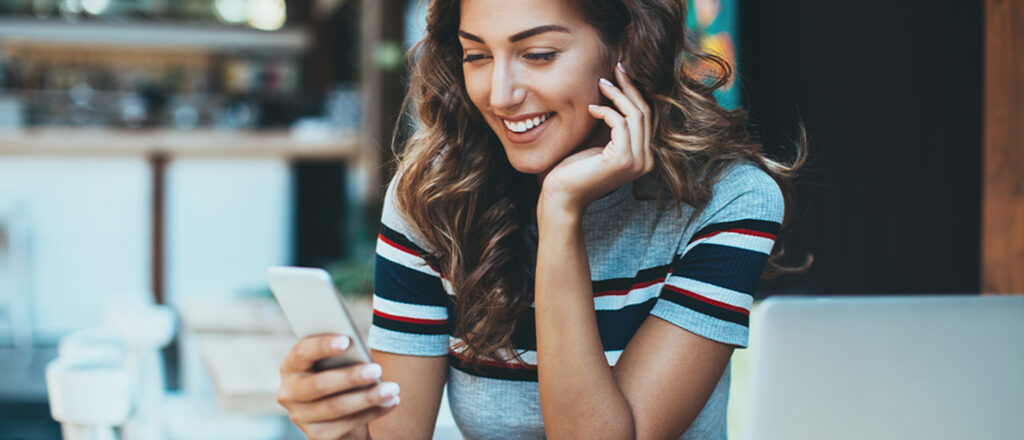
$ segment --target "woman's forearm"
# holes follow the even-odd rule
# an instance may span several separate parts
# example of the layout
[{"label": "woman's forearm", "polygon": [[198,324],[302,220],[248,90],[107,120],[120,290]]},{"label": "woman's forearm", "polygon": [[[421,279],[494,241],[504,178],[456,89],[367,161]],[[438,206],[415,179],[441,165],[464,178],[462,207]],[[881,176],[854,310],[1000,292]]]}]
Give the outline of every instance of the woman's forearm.
[{"label": "woman's forearm", "polygon": [[539,219],[539,239],[535,287],[535,305],[539,384],[542,414],[548,438],[631,438],[634,434],[633,416],[627,401],[616,383],[606,360],[598,331],[587,255],[579,215],[574,213],[549,213]]}]

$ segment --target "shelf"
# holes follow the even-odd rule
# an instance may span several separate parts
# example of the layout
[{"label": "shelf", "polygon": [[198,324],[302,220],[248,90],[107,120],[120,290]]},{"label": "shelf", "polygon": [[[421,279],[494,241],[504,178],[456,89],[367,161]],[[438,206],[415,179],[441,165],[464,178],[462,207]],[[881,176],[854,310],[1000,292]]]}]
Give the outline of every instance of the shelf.
[{"label": "shelf", "polygon": [[356,133],[315,141],[304,141],[295,139],[288,130],[227,130],[199,129],[192,131],[182,131],[171,129],[130,130],[93,128],[31,128],[18,130],[0,130],[0,156],[136,156],[165,155],[173,157],[278,157],[288,159],[350,160],[359,156],[362,143],[361,135]]},{"label": "shelf", "polygon": [[93,46],[174,50],[249,50],[301,52],[309,46],[312,37],[302,28],[287,28],[271,32],[241,27],[232,27],[220,25],[200,25],[194,24],[85,22],[73,23],[55,20],[40,20],[0,18],[0,41],[24,43],[58,44],[78,46],[86,45]]}]

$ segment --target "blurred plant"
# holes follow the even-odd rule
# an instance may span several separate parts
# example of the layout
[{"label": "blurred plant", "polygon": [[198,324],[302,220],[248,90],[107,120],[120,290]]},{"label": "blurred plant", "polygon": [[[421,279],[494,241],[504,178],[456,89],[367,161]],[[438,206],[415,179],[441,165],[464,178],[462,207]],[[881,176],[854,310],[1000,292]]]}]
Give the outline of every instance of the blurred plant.
[{"label": "blurred plant", "polygon": [[374,286],[375,254],[375,241],[362,239],[355,247],[351,255],[336,262],[329,264],[325,268],[330,274],[337,288],[344,296],[355,297],[368,295],[372,294]]}]

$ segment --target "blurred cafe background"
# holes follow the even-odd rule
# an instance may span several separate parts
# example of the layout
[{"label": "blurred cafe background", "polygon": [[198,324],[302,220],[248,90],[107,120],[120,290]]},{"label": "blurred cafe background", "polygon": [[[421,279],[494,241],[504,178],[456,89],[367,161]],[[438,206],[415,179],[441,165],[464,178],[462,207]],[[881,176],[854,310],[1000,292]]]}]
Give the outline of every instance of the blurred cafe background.
[{"label": "blurred cafe background", "polygon": [[[61,422],[83,417],[116,429],[125,438],[208,439],[302,439],[274,400],[278,363],[294,341],[265,284],[265,269],[273,264],[327,267],[363,327],[367,326],[381,191],[392,170],[391,140],[405,92],[406,50],[423,35],[424,0],[0,0],[0,439],[61,439]],[[689,26],[702,45],[730,60],[738,74],[718,96],[723,105],[750,109],[751,125],[771,155],[786,159],[805,126],[812,156],[798,180],[793,224],[783,235],[788,263],[797,264],[814,255],[809,271],[762,282],[758,295],[1024,294],[1024,0],[863,2],[692,0]],[[89,368],[57,361],[74,355],[90,360],[86,367],[124,361],[122,375],[88,376]],[[438,438],[457,438],[455,427],[442,409]],[[743,380],[736,380],[732,399],[742,404]]]}]

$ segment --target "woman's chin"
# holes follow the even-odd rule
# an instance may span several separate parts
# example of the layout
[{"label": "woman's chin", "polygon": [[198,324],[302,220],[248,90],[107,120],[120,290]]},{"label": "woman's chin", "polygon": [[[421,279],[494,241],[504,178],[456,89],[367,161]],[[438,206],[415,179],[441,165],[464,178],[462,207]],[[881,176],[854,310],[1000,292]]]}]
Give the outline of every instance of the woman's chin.
[{"label": "woman's chin", "polygon": [[550,170],[553,166],[549,161],[529,160],[517,160],[514,158],[510,158],[510,163],[515,170],[521,173],[527,174],[538,175],[543,174]]}]

